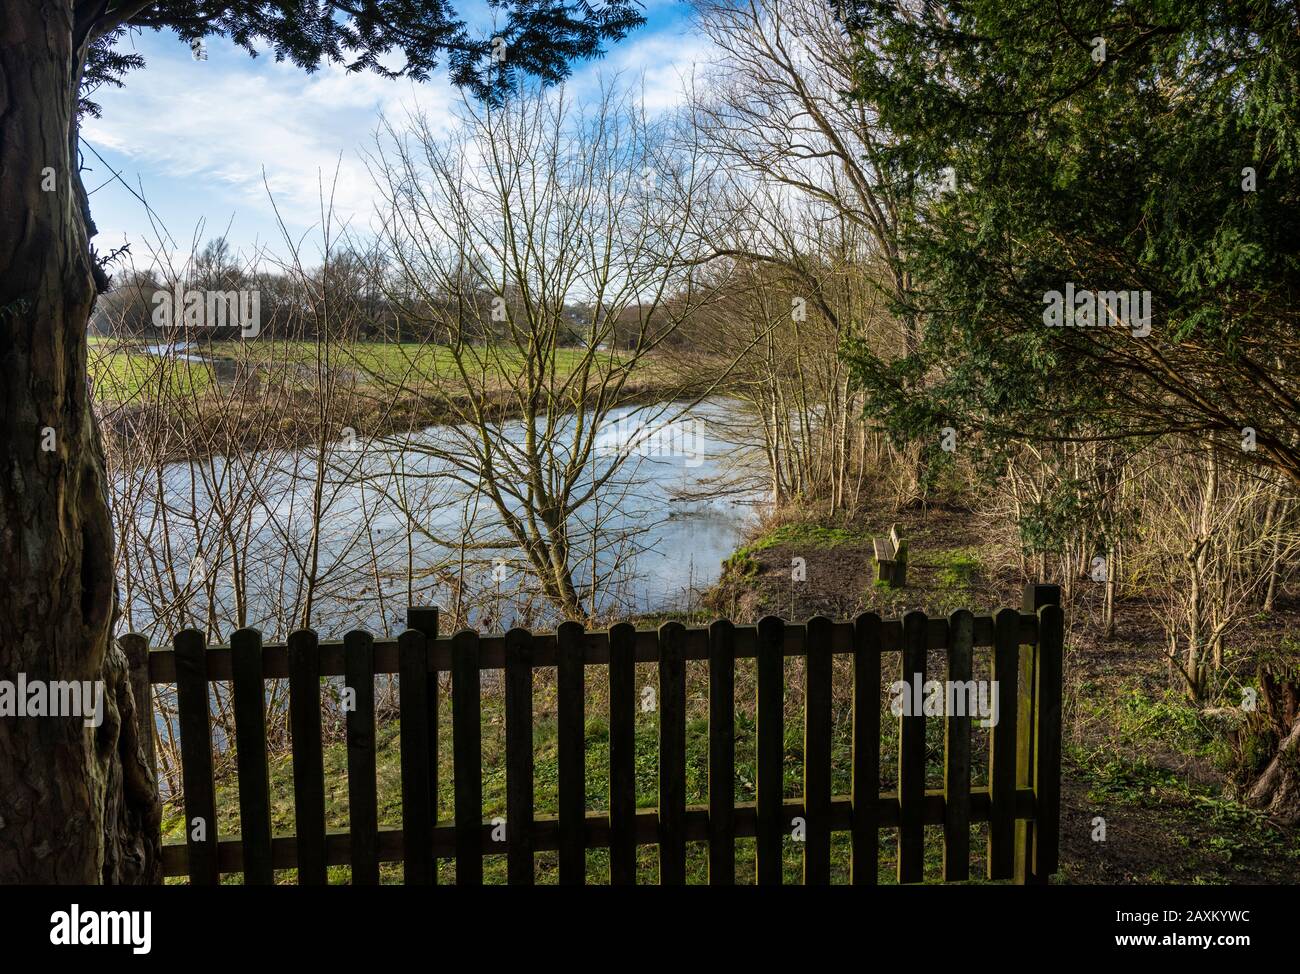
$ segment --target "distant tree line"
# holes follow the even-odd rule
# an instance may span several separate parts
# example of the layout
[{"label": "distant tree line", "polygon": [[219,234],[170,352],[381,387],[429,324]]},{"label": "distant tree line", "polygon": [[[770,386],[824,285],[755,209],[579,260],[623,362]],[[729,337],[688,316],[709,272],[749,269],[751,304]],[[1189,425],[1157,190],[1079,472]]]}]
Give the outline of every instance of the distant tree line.
[{"label": "distant tree line", "polygon": [[[517,288],[507,286],[498,290],[472,279],[436,299],[436,309],[425,288],[417,296],[401,283],[400,276],[382,254],[357,248],[346,249],[304,274],[242,262],[223,236],[209,241],[182,271],[129,269],[114,276],[111,289],[99,300],[89,326],[92,334],[122,338],[168,340],[182,333],[187,341],[240,339],[239,323],[207,321],[200,330],[159,312],[173,303],[160,295],[197,292],[204,295],[257,292],[260,317],[258,337],[312,339],[330,334],[330,320],[345,314],[351,338],[379,342],[449,343],[454,337],[445,323],[450,316],[463,323],[455,330],[455,340],[485,343],[505,339],[509,320],[523,299]],[[565,301],[558,317],[569,325],[558,336],[561,345],[581,348],[585,343],[585,325],[597,312],[591,302]],[[641,310],[634,305],[619,309],[613,329],[603,343],[613,348],[633,348],[642,335]],[[327,292],[332,296],[328,307],[321,297]]]}]

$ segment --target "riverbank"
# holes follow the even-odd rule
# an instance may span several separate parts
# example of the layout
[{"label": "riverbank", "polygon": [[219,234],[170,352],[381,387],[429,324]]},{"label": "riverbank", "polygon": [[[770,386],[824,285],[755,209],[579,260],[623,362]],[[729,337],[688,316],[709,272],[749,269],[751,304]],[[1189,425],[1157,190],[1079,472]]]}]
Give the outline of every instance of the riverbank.
[{"label": "riverbank", "polygon": [[[147,341],[113,342],[98,338],[91,343],[91,375],[100,423],[109,448],[125,459],[143,451],[149,463],[171,463],[251,450],[304,448],[353,436],[360,441],[457,422],[476,414],[495,424],[523,417],[526,399],[504,378],[497,382],[476,377],[478,391],[459,393],[453,387],[462,383],[446,350],[436,346],[387,343],[363,343],[335,349],[329,362],[321,365],[314,342],[245,343],[223,342],[173,348],[160,355]],[[701,370],[686,378],[652,355],[639,364],[634,377],[612,388],[604,388],[593,378],[583,393],[568,396],[564,409],[591,408],[598,400],[611,409],[696,398],[728,390],[711,376],[716,370]],[[577,368],[583,349],[559,349],[557,355],[555,382],[562,383]],[[134,441],[146,444],[145,451],[127,449]],[[496,360],[495,368],[510,368],[510,361]]]}]

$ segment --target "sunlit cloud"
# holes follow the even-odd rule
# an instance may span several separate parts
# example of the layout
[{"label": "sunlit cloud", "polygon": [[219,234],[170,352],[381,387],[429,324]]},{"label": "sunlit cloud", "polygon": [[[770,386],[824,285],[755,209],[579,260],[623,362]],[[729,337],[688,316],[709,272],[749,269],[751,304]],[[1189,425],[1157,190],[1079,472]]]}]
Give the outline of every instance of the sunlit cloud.
[{"label": "sunlit cloud", "polygon": [[[439,72],[425,83],[388,79],[327,64],[313,74],[265,55],[255,58],[222,39],[209,40],[207,60],[195,61],[188,47],[169,35],[148,34],[134,41],[147,58],[147,67],[128,76],[126,88],[97,92],[104,117],[84,121],[83,138],[101,152],[111,153],[132,188],[139,181],[150,204],[174,237],[189,239],[192,223],[206,219],[208,236],[219,234],[230,222],[232,242],[245,250],[254,243],[280,250],[279,218],[294,237],[320,224],[323,208],[331,198],[336,220],[363,231],[371,225],[378,197],[363,157],[383,116],[402,129],[413,112],[425,115],[434,131],[452,124],[461,96]],[[707,59],[707,45],[675,24],[654,33],[639,33],[611,49],[605,58],[577,66],[568,86],[576,99],[594,96],[601,79],[617,72],[623,82],[643,88],[648,111],[668,111],[682,102],[683,80],[695,62]],[[127,241],[152,236],[145,208],[122,187],[107,186],[92,202],[108,240],[117,232]]]}]

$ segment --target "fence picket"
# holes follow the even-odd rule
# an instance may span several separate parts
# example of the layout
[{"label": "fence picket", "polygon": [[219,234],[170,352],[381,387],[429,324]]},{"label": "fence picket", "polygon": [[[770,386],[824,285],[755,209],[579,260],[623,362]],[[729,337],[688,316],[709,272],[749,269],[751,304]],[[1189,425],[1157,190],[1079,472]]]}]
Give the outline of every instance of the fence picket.
[{"label": "fence picket", "polygon": [[853,638],[853,695],[852,754],[851,883],[855,885],[875,885],[878,881],[878,802],[880,783],[880,727],[881,617],[874,613],[864,613],[855,620]]},{"label": "fence picket", "polygon": [[[427,725],[428,751],[430,756],[429,769],[429,806],[431,810],[432,824],[436,828],[439,805],[438,801],[439,779],[439,691],[438,672],[430,665],[426,677],[428,718]],[[413,606],[407,610],[407,628],[421,632],[426,638],[426,652],[432,657],[438,636],[440,611],[437,607]],[[431,863],[431,882],[437,884],[438,862],[436,856]]]},{"label": "fence picket", "polygon": [[735,737],[734,686],[735,682],[734,627],[729,620],[717,620],[709,628],[709,866],[708,876],[710,885],[733,885],[735,881],[735,838],[734,815],[735,791]]},{"label": "fence picket", "polygon": [[353,630],[344,637],[346,684],[352,695],[354,707],[346,713],[346,728],[348,771],[349,828],[351,835],[350,864],[353,885],[376,885],[380,881],[379,863],[374,690],[374,655],[373,638],[368,632]]},{"label": "fence picket", "polygon": [[827,885],[830,881],[831,800],[832,672],[832,622],[826,617],[816,617],[807,622],[806,638],[804,756],[804,812],[805,816],[804,885]]},{"label": "fence picket", "polygon": [[994,620],[995,638],[992,679],[996,681],[997,721],[991,732],[989,780],[992,810],[988,830],[987,876],[992,880],[1012,878],[1014,873],[1015,801],[1017,778],[1017,693],[1019,612],[1008,608],[998,612]]},{"label": "fence picket", "polygon": [[401,741],[400,746],[404,859],[404,879],[408,885],[432,885],[435,880],[433,831],[437,814],[430,803],[432,766],[436,759],[429,746],[429,728],[428,641],[421,631],[406,629],[398,638],[400,722]]},{"label": "fence picket", "polygon": [[564,885],[583,885],[586,872],[585,839],[585,713],[584,628],[579,622],[567,621],[559,626],[556,636],[557,656],[557,690],[558,804],[560,840],[559,859],[559,884]]},{"label": "fence picket", "polygon": [[659,763],[660,885],[684,885],[686,878],[686,846],[685,823],[686,801],[686,691],[684,646],[686,629],[680,622],[668,622],[661,626],[659,632]]},{"label": "fence picket", "polygon": [[[968,701],[961,715],[948,714],[946,721],[944,787],[945,807],[943,877],[945,881],[962,881],[969,878],[971,749],[969,705]],[[972,679],[974,616],[968,610],[959,610],[950,616],[947,678],[952,686],[959,688]]]},{"label": "fence picket", "polygon": [[175,635],[173,642],[176,670],[178,724],[181,737],[182,773],[185,813],[185,833],[188,851],[190,880],[193,885],[214,885],[219,883],[218,842],[209,710],[209,691],[206,667],[206,642],[203,632],[188,628]]},{"label": "fence picket", "polygon": [[635,722],[638,703],[636,695],[635,656],[636,628],[628,623],[619,623],[609,629],[609,788],[610,876],[612,885],[633,885],[636,879],[636,844],[635,825],[636,803],[635,753]]},{"label": "fence picket", "polygon": [[924,867],[924,841],[923,808],[925,791],[926,727],[925,714],[917,697],[927,678],[927,640],[928,620],[924,612],[914,611],[906,613],[903,622],[904,630],[899,679],[907,685],[909,701],[900,718],[900,737],[898,771],[898,791],[899,809],[897,879],[900,884],[922,882]]},{"label": "fence picket", "polygon": [[535,882],[533,832],[534,790],[532,634],[526,629],[513,628],[505,636],[505,698],[507,834],[507,882],[513,885],[531,885]]},{"label": "fence picket", "polygon": [[262,643],[260,631],[252,629],[240,629],[231,635],[233,707],[235,723],[244,883],[248,885],[269,885],[274,882],[271,845],[272,836],[266,732],[265,684],[262,672]]},{"label": "fence picket", "polygon": [[757,762],[756,803],[757,807],[756,880],[759,885],[778,885],[782,883],[782,848],[786,824],[783,811],[783,770],[784,638],[785,622],[779,618],[768,616],[758,622],[757,644]]},{"label": "fence picket", "polygon": [[292,739],[295,820],[299,885],[324,885],[327,881],[325,845],[324,775],[321,733],[321,693],[317,634],[311,630],[297,630],[288,636],[288,652],[290,695],[290,723]]},{"label": "fence picket", "polygon": [[482,850],[482,799],[479,634],[472,630],[461,630],[452,639],[452,701],[456,876],[456,885],[482,885],[483,873]]},{"label": "fence picket", "polygon": [[1046,883],[1059,866],[1059,829],[1061,761],[1064,616],[1061,606],[1048,604],[1039,611],[1039,634],[1035,697],[1036,763],[1033,780],[1036,802],[1033,874],[1035,882]]}]

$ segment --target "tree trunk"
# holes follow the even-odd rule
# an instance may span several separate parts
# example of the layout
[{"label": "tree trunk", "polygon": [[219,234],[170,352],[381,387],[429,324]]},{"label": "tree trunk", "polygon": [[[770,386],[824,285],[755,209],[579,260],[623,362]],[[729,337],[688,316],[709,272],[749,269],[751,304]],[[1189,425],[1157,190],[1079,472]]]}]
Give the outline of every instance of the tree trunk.
[{"label": "tree trunk", "polygon": [[1281,740],[1278,750],[1260,776],[1247,792],[1245,800],[1248,805],[1263,811],[1278,824],[1289,827],[1300,825],[1300,721],[1295,721],[1289,734]]},{"label": "tree trunk", "polygon": [[0,18],[0,237],[0,577],[0,679],[104,681],[104,719],[98,728],[87,727],[81,716],[0,717],[0,883],[150,882],[159,879],[159,808],[156,784],[140,749],[137,719],[126,657],[111,640],[116,606],[112,530],[107,500],[103,456],[88,391],[86,329],[97,291],[83,187],[76,169],[76,98],[88,38],[75,39],[70,0],[6,3]]},{"label": "tree trunk", "polygon": [[1300,825],[1300,677],[1294,667],[1280,667],[1273,673],[1266,668],[1261,674],[1262,715],[1270,738],[1277,741],[1276,750],[1262,772],[1246,791],[1245,804],[1263,811],[1278,824],[1290,827]]},{"label": "tree trunk", "polygon": [[1116,547],[1112,545],[1106,552],[1106,565],[1105,592],[1103,612],[1103,638],[1108,639],[1112,638],[1114,634],[1114,609],[1116,590],[1116,578],[1119,568]]}]

